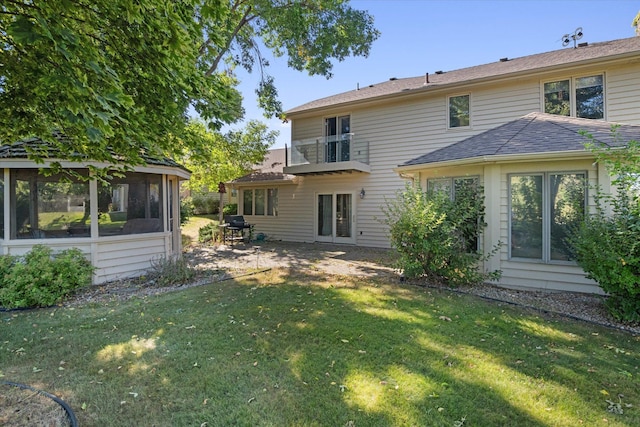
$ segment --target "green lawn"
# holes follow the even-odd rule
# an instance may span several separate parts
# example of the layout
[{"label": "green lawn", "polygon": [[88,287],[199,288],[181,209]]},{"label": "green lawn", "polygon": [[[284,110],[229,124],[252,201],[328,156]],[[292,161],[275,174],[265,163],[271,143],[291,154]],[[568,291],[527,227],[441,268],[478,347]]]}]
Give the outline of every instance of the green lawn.
[{"label": "green lawn", "polygon": [[[273,271],[239,279],[124,303],[1,313],[0,368],[4,380],[26,383],[61,396],[73,407],[82,426],[395,426],[640,426],[640,339],[629,334],[563,318],[544,318],[538,313],[466,295],[370,280]],[[607,400],[619,404],[624,414],[610,412]]]}]

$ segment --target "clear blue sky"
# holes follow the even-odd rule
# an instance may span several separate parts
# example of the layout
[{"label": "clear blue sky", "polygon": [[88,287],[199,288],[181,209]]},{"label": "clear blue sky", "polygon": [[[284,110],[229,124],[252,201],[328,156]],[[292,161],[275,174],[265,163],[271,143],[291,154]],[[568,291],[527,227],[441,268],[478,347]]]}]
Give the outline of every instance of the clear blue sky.
[{"label": "clear blue sky", "polygon": [[[561,39],[564,34],[571,33],[581,26],[584,34],[580,42],[593,43],[635,36],[631,23],[640,9],[640,0],[448,0],[351,0],[354,8],[368,11],[375,19],[375,26],[382,34],[374,44],[368,58],[347,58],[344,62],[334,64],[334,77],[328,80],[319,76],[312,77],[287,68],[285,58],[271,58],[269,71],[274,77],[285,111],[312,100],[356,89],[357,85],[364,86],[385,81],[392,77],[415,77],[440,70],[447,71],[496,61],[504,57],[514,58],[563,48]],[[281,132],[274,149],[290,143],[290,125],[264,118],[255,101],[256,76],[239,73],[246,112],[245,120],[256,119],[268,124],[269,128]],[[234,129],[243,127],[241,123],[230,127]]]}]

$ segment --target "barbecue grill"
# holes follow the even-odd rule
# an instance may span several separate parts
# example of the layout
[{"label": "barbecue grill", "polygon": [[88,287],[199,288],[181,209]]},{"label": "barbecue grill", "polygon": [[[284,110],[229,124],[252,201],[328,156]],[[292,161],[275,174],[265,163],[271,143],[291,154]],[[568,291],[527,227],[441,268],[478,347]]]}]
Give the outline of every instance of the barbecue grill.
[{"label": "barbecue grill", "polygon": [[252,227],[254,226],[245,221],[243,215],[228,215],[224,217],[225,224],[223,226],[223,243],[226,243],[227,237],[227,230],[230,234],[229,238],[233,244],[233,240],[240,240],[244,241],[244,230],[249,229],[251,234]]}]

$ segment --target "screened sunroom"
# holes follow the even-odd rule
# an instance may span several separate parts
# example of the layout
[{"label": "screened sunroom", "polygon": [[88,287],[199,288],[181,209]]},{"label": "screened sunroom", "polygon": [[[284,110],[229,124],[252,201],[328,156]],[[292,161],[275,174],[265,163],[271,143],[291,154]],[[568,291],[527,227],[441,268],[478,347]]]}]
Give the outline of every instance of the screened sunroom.
[{"label": "screened sunroom", "polygon": [[38,164],[28,159],[24,148],[19,144],[0,147],[0,196],[4,206],[0,213],[0,247],[3,254],[21,255],[29,251],[34,244],[43,244],[51,247],[56,251],[76,247],[84,252],[96,268],[94,284],[126,277],[138,276],[148,270],[154,260],[181,255],[179,211],[179,183],[191,175],[186,169],[168,159],[146,158],[147,164],[114,176],[106,181],[91,179],[89,166],[105,166],[93,163],[60,162],[70,173],[48,175],[41,172],[51,163]]}]

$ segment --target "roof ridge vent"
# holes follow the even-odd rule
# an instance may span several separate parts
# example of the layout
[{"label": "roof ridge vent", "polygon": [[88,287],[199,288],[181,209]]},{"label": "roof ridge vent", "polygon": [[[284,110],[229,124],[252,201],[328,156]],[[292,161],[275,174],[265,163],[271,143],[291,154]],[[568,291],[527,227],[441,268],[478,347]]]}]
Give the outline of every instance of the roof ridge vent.
[{"label": "roof ridge vent", "polygon": [[396,81],[398,79],[396,77],[392,77],[388,80],[392,81]]},{"label": "roof ridge vent", "polygon": [[504,58],[500,58],[500,62],[505,62],[509,61],[509,58],[507,57],[502,57]]},{"label": "roof ridge vent", "polygon": [[588,42],[583,42],[581,43],[580,43],[576,46],[579,47],[586,47],[588,46]]},{"label": "roof ridge vent", "polygon": [[438,75],[445,73],[441,70],[439,70],[434,73]]}]

